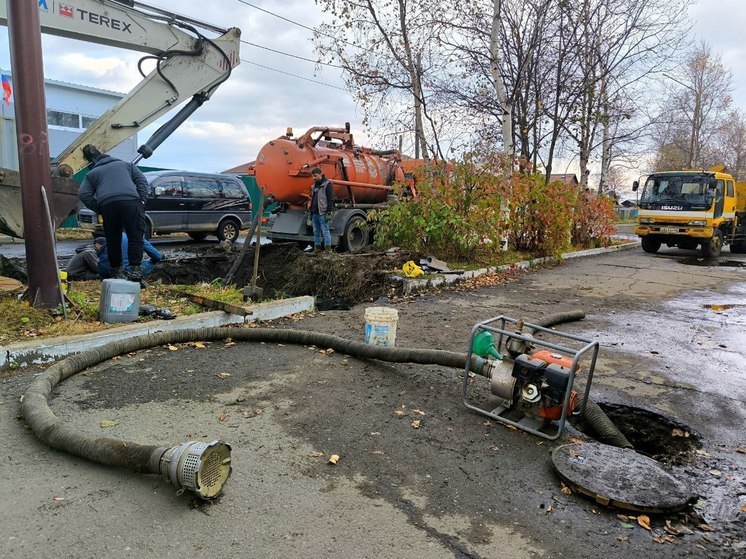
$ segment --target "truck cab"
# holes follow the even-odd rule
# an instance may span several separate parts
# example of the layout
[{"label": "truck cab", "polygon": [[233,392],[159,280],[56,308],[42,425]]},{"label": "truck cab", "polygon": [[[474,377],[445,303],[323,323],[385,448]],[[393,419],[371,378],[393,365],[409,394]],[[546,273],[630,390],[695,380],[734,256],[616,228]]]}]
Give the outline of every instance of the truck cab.
[{"label": "truck cab", "polygon": [[[746,216],[746,183],[737,183],[731,175],[720,171],[705,171],[687,171],[655,173],[648,176],[644,183],[639,202],[638,222],[634,232],[642,239],[642,247],[645,252],[656,253],[663,244],[687,250],[700,248],[705,258],[718,258],[724,245],[730,245],[732,252],[742,252],[744,248],[744,220]],[[637,191],[640,185],[636,180],[632,189]]]}]

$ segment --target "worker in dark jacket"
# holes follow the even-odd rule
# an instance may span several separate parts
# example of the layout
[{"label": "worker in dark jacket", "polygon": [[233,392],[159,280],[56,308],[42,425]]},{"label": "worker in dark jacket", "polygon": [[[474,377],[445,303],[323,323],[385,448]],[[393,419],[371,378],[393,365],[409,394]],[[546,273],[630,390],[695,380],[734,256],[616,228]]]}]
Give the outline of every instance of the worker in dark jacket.
[{"label": "worker in dark jacket", "polygon": [[[135,165],[101,153],[95,146],[88,144],[82,148],[85,159],[90,162],[89,171],[79,189],[79,197],[83,204],[103,217],[103,226],[108,248],[108,255],[111,268],[111,277],[118,279],[127,279],[138,282],[143,278],[142,266],[143,244],[146,222],[144,207],[149,188],[147,180],[143,174]],[[123,230],[129,236],[128,257],[130,268],[129,275],[123,269],[121,247]]]},{"label": "worker in dark jacket", "polygon": [[314,167],[311,172],[313,180],[311,201],[310,208],[314,238],[314,253],[323,249],[329,251],[332,244],[329,221],[331,220],[332,214],[334,207],[334,197],[333,186],[330,180],[326,178],[320,168]]},{"label": "worker in dark jacket", "polygon": [[99,259],[99,253],[106,243],[105,237],[97,237],[92,244],[78,249],[67,265],[66,270],[69,280],[76,281],[86,281],[100,278],[98,269]]},{"label": "worker in dark jacket", "polygon": [[[146,239],[143,240],[143,249],[148,258],[144,259],[141,253],[141,258],[142,276],[146,276],[152,273],[156,263],[163,260],[164,256]],[[105,279],[113,277],[112,273],[113,269],[110,264],[110,252],[105,245],[99,252],[98,271],[101,277]],[[126,273],[131,273],[131,268],[128,263],[129,245],[127,234],[123,234],[121,243],[122,263]],[[141,276],[139,282],[142,288],[146,287],[146,283]]]}]

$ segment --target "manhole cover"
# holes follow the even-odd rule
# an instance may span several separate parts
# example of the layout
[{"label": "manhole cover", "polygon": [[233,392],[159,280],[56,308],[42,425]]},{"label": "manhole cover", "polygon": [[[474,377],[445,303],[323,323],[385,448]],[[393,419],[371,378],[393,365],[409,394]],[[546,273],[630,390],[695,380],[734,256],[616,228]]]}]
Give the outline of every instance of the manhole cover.
[{"label": "manhole cover", "polygon": [[600,504],[635,511],[653,513],[671,512],[684,509],[696,496],[686,484],[669,473],[657,462],[630,449],[623,449],[598,443],[565,444],[552,452],[552,462],[561,479],[570,485],[573,489],[590,497]]}]

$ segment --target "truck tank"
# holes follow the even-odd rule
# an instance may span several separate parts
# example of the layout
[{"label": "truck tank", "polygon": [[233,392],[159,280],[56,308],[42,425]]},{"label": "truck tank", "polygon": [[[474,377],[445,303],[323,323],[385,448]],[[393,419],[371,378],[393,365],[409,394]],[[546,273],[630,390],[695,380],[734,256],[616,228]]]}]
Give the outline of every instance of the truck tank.
[{"label": "truck tank", "polygon": [[270,142],[261,149],[255,162],[254,171],[257,183],[269,199],[286,204],[290,208],[303,208],[309,199],[312,181],[311,169],[318,166],[333,183],[337,203],[356,205],[373,205],[387,202],[393,182],[404,182],[405,178],[400,166],[400,155],[397,150],[378,151],[355,145],[348,125],[344,128],[313,127],[300,137],[293,138],[290,129],[288,134]]}]

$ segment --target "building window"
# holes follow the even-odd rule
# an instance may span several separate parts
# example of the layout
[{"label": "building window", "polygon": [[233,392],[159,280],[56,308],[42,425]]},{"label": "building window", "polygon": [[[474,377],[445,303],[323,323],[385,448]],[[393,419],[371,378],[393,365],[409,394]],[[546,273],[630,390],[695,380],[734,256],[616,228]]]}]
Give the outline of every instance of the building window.
[{"label": "building window", "polygon": [[52,125],[78,129],[80,128],[80,114],[52,110],[48,110],[47,113],[48,125]]}]

